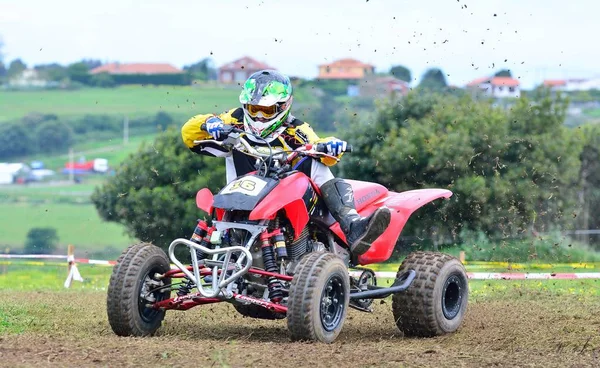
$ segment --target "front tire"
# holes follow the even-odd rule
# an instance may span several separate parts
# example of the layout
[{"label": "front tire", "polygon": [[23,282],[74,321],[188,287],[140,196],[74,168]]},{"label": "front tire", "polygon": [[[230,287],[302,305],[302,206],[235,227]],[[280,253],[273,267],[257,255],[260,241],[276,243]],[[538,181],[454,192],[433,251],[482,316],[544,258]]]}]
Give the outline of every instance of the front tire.
[{"label": "front tire", "polygon": [[407,336],[431,337],[454,332],[461,326],[466,312],[468,301],[468,280],[465,268],[458,259],[446,254],[431,252],[415,252],[408,255],[399,268],[397,278],[401,277],[403,273],[411,269],[416,271],[416,276],[409,288],[403,292],[394,294],[392,303],[393,313],[397,327]]},{"label": "front tire", "polygon": [[[114,333],[120,336],[152,336],[160,326],[166,312],[146,307],[146,304],[170,298],[170,279],[154,280],[155,273],[163,274],[170,269],[169,259],[163,250],[149,243],[140,243],[131,246],[122,253],[113,269],[108,288],[107,299],[107,313],[109,323]],[[165,289],[153,290],[165,285]]]},{"label": "front tire", "polygon": [[288,330],[292,341],[306,340],[319,341],[326,343],[330,343],[334,341],[341,331],[346,317],[349,302],[350,290],[348,271],[342,260],[331,253],[321,252],[314,252],[306,255],[300,260],[291,283],[289,293],[287,317]]}]

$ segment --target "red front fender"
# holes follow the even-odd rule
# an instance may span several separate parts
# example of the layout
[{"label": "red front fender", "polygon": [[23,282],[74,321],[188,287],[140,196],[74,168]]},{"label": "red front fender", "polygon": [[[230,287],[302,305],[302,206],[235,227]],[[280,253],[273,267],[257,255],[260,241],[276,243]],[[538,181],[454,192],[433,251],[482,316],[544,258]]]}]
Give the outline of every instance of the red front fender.
[{"label": "red front fender", "polygon": [[295,238],[298,237],[308,222],[309,218],[308,211],[302,198],[307,189],[311,184],[307,176],[300,173],[295,173],[282,180],[254,209],[250,214],[249,220],[273,219],[279,210],[284,209],[286,215],[289,219],[294,230]]},{"label": "red front fender", "polygon": [[[206,212],[211,216],[213,211],[214,196],[208,188],[204,188],[197,192],[196,199],[196,203],[198,208]],[[225,210],[220,209],[216,209],[216,216],[218,220],[222,219]]]}]

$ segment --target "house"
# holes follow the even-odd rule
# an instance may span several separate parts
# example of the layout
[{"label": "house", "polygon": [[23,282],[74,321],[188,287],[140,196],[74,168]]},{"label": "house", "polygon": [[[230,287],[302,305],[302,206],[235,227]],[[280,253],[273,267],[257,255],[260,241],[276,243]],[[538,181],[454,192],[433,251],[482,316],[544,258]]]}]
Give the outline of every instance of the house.
[{"label": "house", "polygon": [[276,70],[276,69],[264,63],[247,56],[241,58],[228,63],[220,67],[218,73],[218,80],[222,83],[242,83],[250,77],[254,73],[266,69]]},{"label": "house", "polygon": [[0,184],[11,184],[25,181],[25,179],[30,172],[31,171],[28,165],[21,163],[0,163]]},{"label": "house", "polygon": [[503,77],[494,76],[490,77],[484,77],[476,79],[467,84],[467,88],[477,91],[482,91],[485,95],[496,98],[518,98],[520,95],[520,81],[511,77]]},{"label": "house", "polygon": [[408,83],[392,76],[384,76],[368,75],[360,81],[358,85],[353,86],[349,86],[349,95],[354,96],[371,96],[373,97],[387,95],[394,93],[397,95],[405,96],[409,92],[410,88]]},{"label": "house", "polygon": [[34,69],[26,69],[20,74],[14,78],[10,79],[8,83],[9,87],[44,87],[48,86],[49,82],[44,79],[40,76],[38,71]]},{"label": "house", "polygon": [[329,80],[360,80],[366,77],[366,76],[374,74],[374,65],[364,63],[354,59],[346,58],[344,59],[340,59],[328,64],[323,64],[319,65],[319,73],[316,79]]},{"label": "house", "polygon": [[170,64],[164,63],[122,63],[116,62],[102,65],[91,70],[90,69],[90,74],[108,73],[112,75],[135,74],[142,74],[146,75],[159,74],[182,74],[184,71]]},{"label": "house", "polygon": [[553,90],[568,91],[579,91],[600,90],[600,78],[580,78],[578,79],[550,80],[544,80],[543,85]]}]

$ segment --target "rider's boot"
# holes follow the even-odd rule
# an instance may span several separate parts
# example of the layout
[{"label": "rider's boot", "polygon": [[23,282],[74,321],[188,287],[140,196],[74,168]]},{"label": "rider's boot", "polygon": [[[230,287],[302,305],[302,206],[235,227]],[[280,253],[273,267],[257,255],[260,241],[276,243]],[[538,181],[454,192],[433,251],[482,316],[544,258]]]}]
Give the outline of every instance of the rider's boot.
[{"label": "rider's boot", "polygon": [[339,222],[351,251],[355,255],[361,255],[368,251],[372,243],[385,231],[389,224],[391,217],[391,213],[388,207],[381,207],[367,217],[361,217],[356,210],[354,200],[353,191],[351,185],[340,178],[335,178],[326,182],[320,187],[321,193],[326,205],[334,218]]}]

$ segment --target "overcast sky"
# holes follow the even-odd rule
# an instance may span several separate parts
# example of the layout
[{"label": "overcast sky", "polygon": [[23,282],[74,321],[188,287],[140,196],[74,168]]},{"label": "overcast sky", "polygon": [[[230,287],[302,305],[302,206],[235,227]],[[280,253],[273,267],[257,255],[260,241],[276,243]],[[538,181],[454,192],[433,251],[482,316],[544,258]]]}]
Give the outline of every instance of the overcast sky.
[{"label": "overcast sky", "polygon": [[6,61],[20,56],[28,65],[52,62],[69,63],[85,58],[127,62],[168,62],[180,67],[211,55],[218,66],[244,55],[255,57],[291,75],[316,77],[318,64],[349,56],[374,64],[378,71],[387,71],[391,65],[402,64],[410,68],[417,80],[428,67],[441,67],[448,76],[449,83],[460,86],[475,78],[487,75],[502,68],[510,68],[527,88],[546,78],[581,77],[600,75],[600,49],[596,40],[599,29],[600,2],[577,0],[361,0],[278,0],[218,1],[188,0],[108,0],[96,1],[74,0],[0,0],[0,32],[5,44],[4,50]]}]

